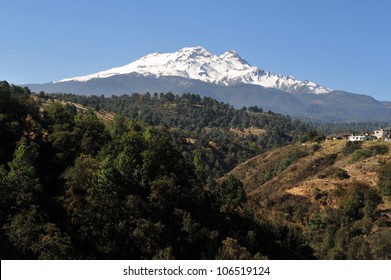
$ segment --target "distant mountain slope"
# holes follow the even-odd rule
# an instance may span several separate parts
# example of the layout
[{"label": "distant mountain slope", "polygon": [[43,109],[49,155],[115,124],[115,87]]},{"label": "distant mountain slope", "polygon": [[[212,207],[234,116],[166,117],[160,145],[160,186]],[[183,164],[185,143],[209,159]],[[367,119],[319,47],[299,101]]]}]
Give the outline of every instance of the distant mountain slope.
[{"label": "distant mountain slope", "polygon": [[312,119],[325,120],[333,122],[347,121],[354,122],[362,121],[383,120],[388,121],[391,117],[391,109],[386,106],[383,102],[378,101],[371,97],[366,95],[357,94],[341,91],[333,91],[332,93],[319,95],[309,94],[304,95],[300,94],[293,94],[299,101],[306,105],[303,114],[300,116],[307,117]]},{"label": "distant mountain slope", "polygon": [[106,96],[136,93],[172,92],[177,94],[188,93],[197,94],[214,98],[220,101],[229,103],[237,107],[250,106],[260,104],[266,110],[270,110],[287,114],[294,114],[302,105],[300,101],[292,95],[285,92],[273,89],[269,89],[259,86],[240,84],[228,87],[223,85],[212,84],[200,81],[178,77],[147,77],[137,74],[125,74],[111,77],[104,79],[92,79],[86,82],[73,81],[61,83],[51,83],[39,85],[28,85],[31,90],[37,92],[42,91],[55,93],[56,92],[91,95],[102,95]]},{"label": "distant mountain slope", "polygon": [[102,95],[106,96],[148,92],[152,93],[169,92],[180,94],[188,92],[214,98],[220,101],[230,103],[236,107],[251,106],[256,105],[264,109],[297,117],[308,118],[334,122],[349,121],[386,120],[391,118],[391,109],[384,103],[377,101],[369,96],[338,91],[334,91],[327,94],[317,94],[289,93],[276,89],[269,89],[261,86],[246,84],[240,84],[229,86],[215,84],[179,77],[148,77],[133,73],[112,76],[104,79],[92,79],[84,82],[78,81],[73,81],[58,83],[36,84],[27,85],[33,91],[58,92],[91,95]]}]

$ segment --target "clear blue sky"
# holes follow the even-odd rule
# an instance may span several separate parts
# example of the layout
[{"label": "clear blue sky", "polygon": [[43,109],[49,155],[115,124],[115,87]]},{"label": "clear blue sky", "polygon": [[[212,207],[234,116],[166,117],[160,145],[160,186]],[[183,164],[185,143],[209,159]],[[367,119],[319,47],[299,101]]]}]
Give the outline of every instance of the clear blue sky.
[{"label": "clear blue sky", "polygon": [[227,1],[199,0],[195,1],[175,0],[111,0],[107,1],[69,0],[2,0],[0,22],[0,80],[6,80],[15,84],[47,82],[69,77],[88,74],[129,63],[149,53],[156,52],[173,52],[185,47],[201,45],[211,52],[218,55],[233,48],[252,65],[278,74],[292,75],[301,80],[310,80],[331,88],[370,95],[379,100],[391,100],[391,0],[366,1],[356,0],[253,0]]}]

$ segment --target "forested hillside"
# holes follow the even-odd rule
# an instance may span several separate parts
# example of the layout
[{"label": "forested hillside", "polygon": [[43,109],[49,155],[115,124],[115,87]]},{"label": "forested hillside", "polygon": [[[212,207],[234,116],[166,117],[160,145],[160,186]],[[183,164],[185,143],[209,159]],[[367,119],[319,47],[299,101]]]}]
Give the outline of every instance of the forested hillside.
[{"label": "forested hillside", "polygon": [[356,143],[327,140],[301,121],[263,110],[255,106],[238,110],[210,98],[189,94],[178,96],[171,94],[135,95],[106,98],[94,96],[89,97],[66,94],[31,94],[29,90],[0,81],[0,249],[1,259],[315,259],[389,259],[391,255],[391,201],[391,145],[379,142]]},{"label": "forested hillside", "polygon": [[390,259],[391,253],[391,143],[373,141],[363,142],[349,142],[345,140],[328,140],[318,143],[294,144],[281,148],[273,149],[254,158],[240,165],[230,172],[228,176],[234,176],[242,181],[248,196],[259,215],[268,217],[278,224],[289,224],[299,230],[313,250],[316,257],[322,259]]},{"label": "forested hillside", "polygon": [[264,113],[262,109],[256,106],[235,110],[231,105],[217,101],[211,98],[192,94],[174,95],[170,93],[162,94],[134,94],[130,96],[113,96],[109,98],[94,96],[81,96],[69,94],[54,94],[46,95],[42,93],[39,95],[41,100],[51,98],[84,105],[99,111],[114,112],[123,117],[127,117],[143,126],[152,126],[161,131],[168,131],[170,136],[180,145],[186,158],[194,163],[197,169],[203,176],[217,178],[222,176],[240,163],[270,148],[283,146],[298,140],[306,140],[317,136],[317,132],[298,120],[269,111]]},{"label": "forested hillside", "polygon": [[[176,118],[157,116],[168,124],[164,124],[141,119],[142,114],[124,116],[118,115],[111,121],[101,121],[93,110],[79,110],[73,105],[48,100],[43,94],[33,99],[30,90],[0,82],[0,89],[0,212],[1,221],[0,242],[2,259],[254,259],[310,259],[314,257],[311,248],[306,244],[300,232],[288,226],[274,224],[266,217],[258,217],[252,210],[240,181],[231,176],[217,185],[212,170],[206,171],[215,159],[216,166],[221,162],[223,166],[218,169],[222,173],[232,165],[271,145],[269,141],[260,146],[263,138],[267,139],[268,129],[264,126],[266,132],[255,135],[247,131],[233,130],[231,123],[223,125],[224,119],[218,120],[218,114],[212,114],[221,107],[233,115],[230,121],[241,114],[250,121],[259,118],[286,126],[281,132],[281,141],[273,144],[277,146],[292,142],[295,136],[289,126],[293,123],[289,118],[256,112],[238,111],[209,99],[199,101],[190,105],[195,109],[201,106],[211,111],[209,123],[181,128],[180,124],[172,125]],[[175,103],[156,103],[150,112],[159,107],[169,110],[176,107]],[[127,107],[124,101],[130,96],[122,99],[114,99],[108,101]],[[204,136],[191,138],[198,131],[203,131]],[[190,122],[193,117],[186,118],[183,112],[184,123]],[[218,157],[204,162],[204,156]],[[210,125],[213,121],[221,124],[215,128]],[[164,95],[157,100],[162,100],[168,96]]]}]

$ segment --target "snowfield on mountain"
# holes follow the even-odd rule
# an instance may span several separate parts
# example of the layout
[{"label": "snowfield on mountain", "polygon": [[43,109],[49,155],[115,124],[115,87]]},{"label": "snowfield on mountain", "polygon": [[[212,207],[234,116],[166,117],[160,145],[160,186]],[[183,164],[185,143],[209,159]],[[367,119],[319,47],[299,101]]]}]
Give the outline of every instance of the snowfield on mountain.
[{"label": "snowfield on mountain", "polygon": [[328,88],[322,87],[313,82],[305,81],[300,81],[291,76],[284,76],[265,71],[251,65],[245,60],[234,50],[228,51],[219,56],[212,54],[202,47],[191,47],[185,48],[173,53],[153,53],[145,56],[136,61],[121,67],[113,68],[93,74],[60,80],[58,83],[71,81],[79,81],[83,82],[98,78],[106,78],[118,75],[136,73],[146,76],[154,76],[158,77],[167,76],[174,76],[192,79],[210,83],[221,84],[228,86],[240,84],[248,84],[259,85],[268,88],[274,88],[283,90],[289,92],[300,92],[321,94],[333,91]]}]

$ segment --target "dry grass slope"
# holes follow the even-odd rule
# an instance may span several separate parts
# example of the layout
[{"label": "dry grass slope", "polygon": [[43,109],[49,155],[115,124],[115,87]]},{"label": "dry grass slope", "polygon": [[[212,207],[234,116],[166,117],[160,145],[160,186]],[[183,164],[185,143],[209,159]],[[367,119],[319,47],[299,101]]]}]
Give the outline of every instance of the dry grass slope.
[{"label": "dry grass slope", "polygon": [[[374,152],[368,157],[355,159],[355,153],[346,155],[342,152],[347,142],[339,139],[338,141],[325,141],[321,143],[294,144],[281,148],[274,149],[251,159],[233,169],[230,173],[242,181],[248,196],[261,213],[277,219],[290,220],[305,222],[313,212],[319,211],[325,207],[339,208],[338,192],[342,190],[349,190],[359,183],[370,186],[372,188],[377,188],[378,177],[377,172],[381,162],[391,161],[391,144],[376,142],[364,142],[361,149],[375,151],[379,145],[387,145],[389,151],[384,154],[378,154]],[[390,202],[384,198],[382,204],[378,206],[386,216],[390,217]],[[291,207],[295,208],[294,214],[299,216],[294,219],[286,216],[292,214]],[[295,211],[302,206],[305,211]]]}]

